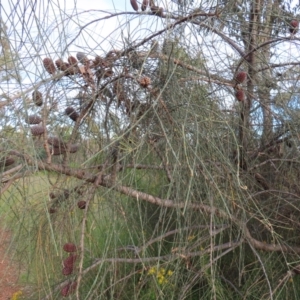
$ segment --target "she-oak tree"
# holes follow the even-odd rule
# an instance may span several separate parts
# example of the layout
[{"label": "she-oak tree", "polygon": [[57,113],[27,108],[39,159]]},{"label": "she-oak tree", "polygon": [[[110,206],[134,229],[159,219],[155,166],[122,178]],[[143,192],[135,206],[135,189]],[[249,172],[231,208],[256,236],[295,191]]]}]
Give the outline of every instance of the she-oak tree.
[{"label": "she-oak tree", "polygon": [[[16,188],[27,202],[16,209],[16,215],[32,213],[32,224],[22,223],[20,232],[43,229],[43,242],[33,244],[40,254],[36,261],[43,261],[48,250],[48,257],[62,256],[62,271],[54,261],[42,276],[45,285],[39,286],[40,299],[55,299],[59,293],[64,296],[74,295],[77,299],[126,298],[164,299],[169,296],[179,299],[219,298],[226,299],[253,297],[272,299],[288,298],[300,294],[296,282],[299,271],[299,205],[298,92],[299,64],[298,7],[288,2],[274,1],[226,1],[211,5],[192,1],[175,1],[165,8],[153,1],[127,1],[134,11],[110,12],[100,11],[95,19],[78,24],[74,36],[51,43],[42,35],[38,35],[39,44],[31,48],[48,53],[43,56],[33,54],[32,49],[24,57],[22,64],[36,67],[27,77],[38,79],[28,87],[24,84],[17,86],[19,93],[14,94],[9,86],[1,86],[4,100],[0,103],[16,131],[11,134],[2,129],[2,195],[6,200]],[[100,44],[90,48],[87,44],[73,53],[72,47],[89,36],[90,42],[109,19],[119,19],[115,47],[102,49]],[[47,192],[39,190],[40,203],[25,199],[31,195],[24,181],[38,173],[47,185]],[[93,230],[101,230],[105,227],[100,221],[104,207],[111,229],[98,250]],[[71,16],[62,12],[62,19],[56,19],[55,26],[67,25],[77,19],[83,22],[85,13],[75,13]],[[49,7],[35,7],[31,14],[36,15],[43,10],[49,13]],[[35,19],[36,24],[46,31],[45,25]],[[20,48],[21,61],[26,48]],[[126,243],[119,237],[127,233]],[[33,20],[32,15],[23,26]],[[62,51],[49,51],[56,47]],[[62,250],[69,253],[66,259]],[[290,283],[295,276],[295,284]]]}]

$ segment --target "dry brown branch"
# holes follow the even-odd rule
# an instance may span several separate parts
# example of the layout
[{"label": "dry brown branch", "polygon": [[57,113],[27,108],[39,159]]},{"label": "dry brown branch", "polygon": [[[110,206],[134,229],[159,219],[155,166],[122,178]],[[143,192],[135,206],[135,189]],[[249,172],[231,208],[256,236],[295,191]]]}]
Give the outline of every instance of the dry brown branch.
[{"label": "dry brown branch", "polygon": [[2,178],[11,174],[18,171],[23,168],[23,165],[21,164],[18,165],[0,174]]},{"label": "dry brown branch", "polygon": [[[112,185],[107,180],[105,175],[98,184],[105,187],[110,188],[138,200],[142,200],[163,207],[180,209],[185,208],[196,210],[200,210],[206,213],[211,214],[233,221],[240,227],[244,234],[246,240],[256,249],[267,251],[294,253],[300,253],[300,247],[290,246],[282,244],[268,244],[257,240],[253,238],[249,230],[244,222],[213,206],[203,204],[180,202],[175,202],[170,199],[162,199],[149,194],[138,191],[126,186],[116,185]],[[42,162],[37,162],[38,169],[43,170],[53,171],[87,181],[88,182],[94,183],[99,180],[98,176],[87,174],[82,170],[75,170],[62,166],[53,164],[49,165]],[[24,157],[28,164],[32,164],[36,165],[30,158],[15,151],[10,151],[10,154],[18,156]],[[268,190],[270,193],[272,190]]]}]

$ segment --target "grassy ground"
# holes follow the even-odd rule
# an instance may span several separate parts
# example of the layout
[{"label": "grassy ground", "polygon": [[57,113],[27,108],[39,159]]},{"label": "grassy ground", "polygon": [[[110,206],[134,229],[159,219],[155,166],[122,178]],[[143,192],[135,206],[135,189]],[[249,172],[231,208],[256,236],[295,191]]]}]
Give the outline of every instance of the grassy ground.
[{"label": "grassy ground", "polygon": [[[77,269],[69,277],[62,274],[62,262],[68,255],[63,249],[63,245],[69,241],[79,246],[82,227],[82,222],[84,211],[77,207],[77,202],[85,199],[72,192],[67,198],[61,198],[59,204],[56,205],[56,213],[49,214],[49,208],[56,200],[49,197],[50,190],[59,195],[66,189],[71,189],[77,182],[68,178],[58,178],[51,174],[42,174],[38,176],[32,176],[18,181],[5,192],[2,196],[0,207],[4,224],[12,230],[11,250],[15,260],[23,266],[23,271],[20,277],[20,283],[30,285],[33,292],[30,299],[41,299],[43,295],[49,293],[58,284],[68,278],[72,278],[76,275]],[[91,204],[86,224],[83,269],[89,266],[98,258],[119,256],[118,250],[128,245],[135,244],[136,232],[131,232],[131,226],[126,221],[122,206],[115,200],[117,196],[112,192],[108,192],[100,188]],[[107,279],[103,282],[99,281],[100,276],[110,277],[115,271],[114,267],[105,268],[101,266],[83,278],[83,283],[81,291],[82,295],[86,295],[86,299],[94,299],[97,295],[92,296],[92,287],[100,288],[99,284],[107,286]],[[61,299],[60,290],[53,299]],[[49,185],[49,180],[53,185]]]}]

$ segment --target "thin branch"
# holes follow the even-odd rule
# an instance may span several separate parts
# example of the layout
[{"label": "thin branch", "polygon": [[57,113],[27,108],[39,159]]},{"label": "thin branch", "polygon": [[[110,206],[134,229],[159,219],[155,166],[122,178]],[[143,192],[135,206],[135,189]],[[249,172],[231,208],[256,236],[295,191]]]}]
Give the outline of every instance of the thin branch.
[{"label": "thin branch", "polygon": [[15,167],[8,170],[0,174],[0,175],[2,178],[8,175],[10,175],[10,174],[15,172],[18,171],[24,167],[22,166],[24,165],[20,164],[16,166]]},{"label": "thin branch", "polygon": [[[173,260],[180,259],[186,259],[191,257],[200,256],[206,253],[210,253],[212,251],[218,251],[228,249],[214,259],[214,261],[219,259],[230,251],[231,251],[242,243],[242,241],[238,242],[231,242],[216,246],[212,249],[208,249],[201,251],[190,253],[179,253],[161,256],[144,258],[138,257],[140,258],[108,258],[98,259],[91,265],[82,272],[82,276],[83,276],[92,270],[104,263],[130,263],[134,264],[141,263],[143,264],[148,263],[160,261],[167,261],[169,262]],[[67,279],[56,286],[51,293],[45,296],[42,300],[47,300],[51,298],[53,293],[61,289],[64,285],[68,283],[70,279]],[[204,269],[209,267],[211,265],[209,264],[205,266],[204,265]]]},{"label": "thin branch", "polygon": [[248,169],[250,171],[254,169],[256,169],[268,163],[276,162],[277,161],[281,162],[285,162],[300,163],[300,161],[298,161],[294,159],[287,159],[280,158],[276,159],[268,159],[264,161],[261,163],[257,164],[252,167]]},{"label": "thin branch", "polygon": [[[266,251],[275,252],[300,253],[300,247],[292,246],[288,246],[281,244],[268,244],[257,240],[253,238],[249,230],[244,222],[238,219],[222,210],[212,206],[196,203],[187,203],[183,201],[176,202],[170,199],[164,199],[121,185],[112,185],[106,176],[102,176],[102,180],[96,184],[105,187],[110,188],[123,194],[139,200],[145,201],[162,207],[180,209],[187,208],[195,210],[200,210],[206,213],[215,215],[227,219],[231,220],[234,222],[243,230],[245,238],[254,248]],[[73,170],[64,166],[51,164],[51,165],[41,162],[35,162],[26,155],[22,155],[16,151],[12,150],[10,153],[24,158],[28,164],[37,165],[40,170],[54,171],[63,174],[94,183],[98,180],[98,176],[87,174],[82,170]]]},{"label": "thin branch", "polygon": [[156,145],[155,142],[150,142],[150,143],[154,149],[154,150],[160,159],[163,165],[164,169],[166,173],[167,178],[170,184],[173,180],[173,177],[170,171],[170,169],[168,165],[165,161],[165,159]]},{"label": "thin branch", "polygon": [[[160,241],[168,236],[176,234],[176,233],[188,230],[193,230],[202,228],[203,229],[211,227],[208,225],[199,225],[197,226],[193,226],[185,227],[177,229],[167,232],[164,234],[155,238],[150,240],[142,246],[137,248],[137,253],[139,253],[143,251],[152,244],[156,242]],[[223,230],[229,227],[229,225],[224,224],[226,225],[216,225],[215,228],[218,229],[223,229]]]}]

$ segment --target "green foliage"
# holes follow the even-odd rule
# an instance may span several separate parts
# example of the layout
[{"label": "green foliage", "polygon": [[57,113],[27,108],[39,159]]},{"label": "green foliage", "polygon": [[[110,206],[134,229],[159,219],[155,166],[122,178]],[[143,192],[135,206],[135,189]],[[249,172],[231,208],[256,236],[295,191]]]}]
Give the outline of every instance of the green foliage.
[{"label": "green foliage", "polygon": [[1,50],[0,59],[0,75],[1,73],[0,83],[3,82],[13,79],[17,80],[19,83],[20,79],[19,71],[17,68],[18,64],[17,59],[18,61],[18,57],[17,54],[12,51],[11,48],[7,31],[7,27],[3,20],[0,20],[0,47],[1,45],[0,52]]},{"label": "green foliage", "polygon": [[[0,73],[7,79],[18,78],[18,56],[26,68],[27,82],[12,87],[1,82],[3,97],[1,101],[1,218],[13,232],[11,253],[22,265],[22,281],[31,286],[28,299],[61,299],[63,290],[70,283],[78,282],[77,288],[70,291],[69,299],[298,299],[299,295],[298,281],[300,245],[299,236],[299,156],[298,87],[297,48],[300,42],[291,28],[285,28],[289,38],[279,36],[279,25],[286,24],[291,12],[279,7],[277,2],[219,3],[218,8],[189,1],[178,1],[178,5],[169,5],[164,12],[150,5],[145,13],[138,12],[115,14],[93,15],[94,11],[76,12],[77,5],[70,15],[54,10],[53,23],[47,24],[49,6],[32,11],[36,28],[27,28],[28,41],[18,50],[10,40],[8,24],[1,23]],[[77,248],[77,259],[69,275],[63,275],[63,262],[69,255],[63,249],[64,243],[74,243]],[[32,134],[32,124],[27,124],[24,118],[34,113],[42,118],[42,134]],[[33,91],[42,93],[43,104],[37,106],[31,96]],[[242,70],[248,74],[245,82],[238,82],[235,75]],[[15,30],[14,16],[19,19],[17,6],[8,21]],[[65,114],[66,107],[73,107],[76,112],[71,119]],[[104,23],[117,18],[119,23],[117,28]],[[234,96],[238,90],[246,93],[243,101]],[[46,17],[41,22],[37,15],[43,11]],[[70,151],[73,144],[78,146],[78,151]],[[112,33],[101,32],[112,27]],[[275,75],[278,68],[283,75]],[[22,21],[25,27],[32,23]]]}]

